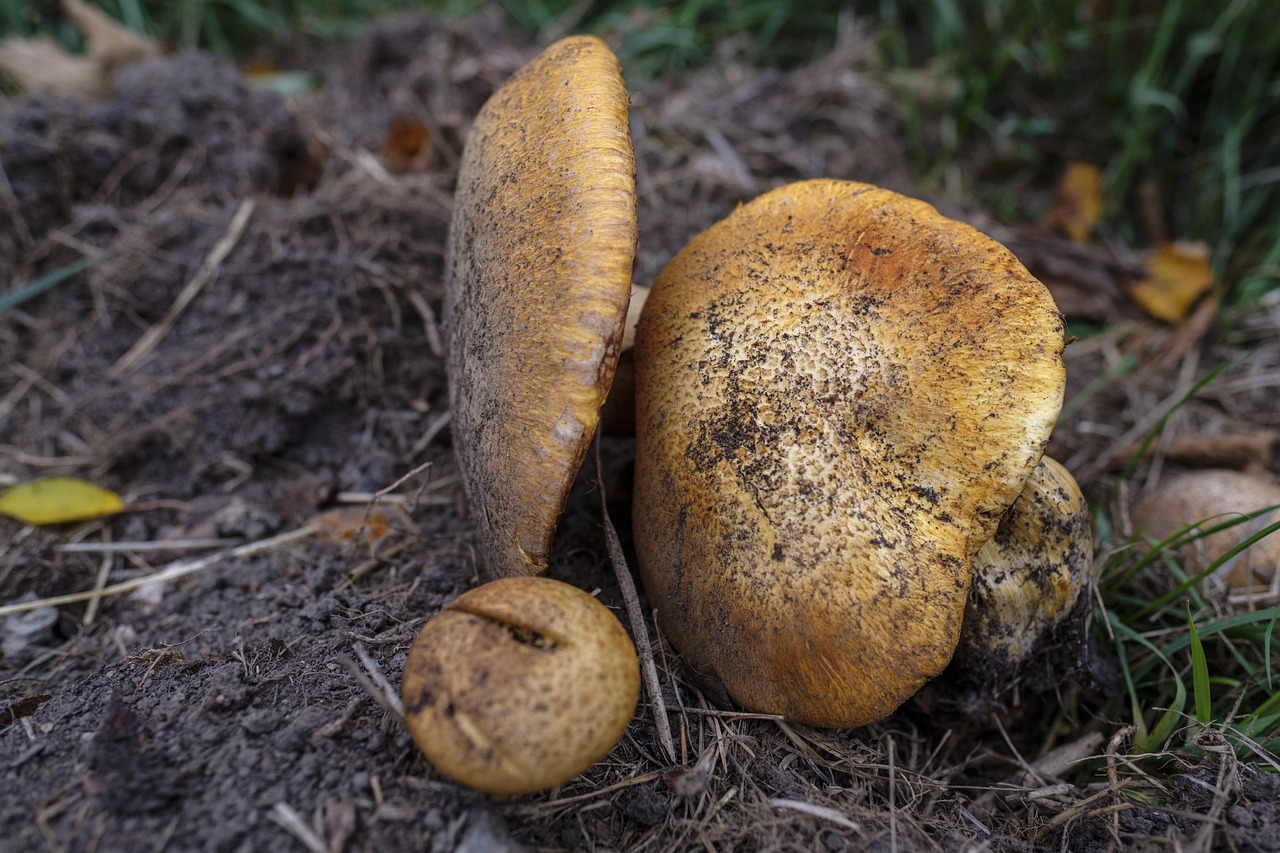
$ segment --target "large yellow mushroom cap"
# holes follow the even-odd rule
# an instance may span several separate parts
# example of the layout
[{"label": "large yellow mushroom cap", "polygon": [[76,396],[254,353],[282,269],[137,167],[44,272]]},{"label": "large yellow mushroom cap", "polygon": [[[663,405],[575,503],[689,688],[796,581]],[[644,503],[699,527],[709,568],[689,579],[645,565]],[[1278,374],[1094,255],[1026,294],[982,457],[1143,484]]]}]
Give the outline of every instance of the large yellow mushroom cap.
[{"label": "large yellow mushroom cap", "polygon": [[1064,384],[1062,320],[1047,290],[1002,246],[924,204],[869,185],[825,180],[788,185],[756,199],[698,236],[662,270],[636,332],[637,438],[635,537],[642,577],[663,629],[698,675],[743,707],[825,726],[859,726],[884,717],[947,665],[957,644],[975,553],[993,533],[1041,455],[1060,408]]},{"label": "large yellow mushroom cap", "polygon": [[594,433],[600,408],[614,376],[628,301],[636,243],[634,163],[628,125],[628,98],[617,60],[602,41],[580,35],[556,42],[525,66],[486,103],[473,124],[462,159],[447,250],[445,315],[454,442],[488,570],[497,575],[533,575],[545,569],[555,524]]}]

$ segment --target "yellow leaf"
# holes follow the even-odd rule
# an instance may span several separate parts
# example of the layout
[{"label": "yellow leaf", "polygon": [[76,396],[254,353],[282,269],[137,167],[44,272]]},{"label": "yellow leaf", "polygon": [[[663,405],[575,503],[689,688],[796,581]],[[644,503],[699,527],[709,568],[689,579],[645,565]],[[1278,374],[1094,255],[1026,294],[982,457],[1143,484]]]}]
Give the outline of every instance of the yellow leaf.
[{"label": "yellow leaf", "polygon": [[1046,225],[1079,242],[1086,241],[1102,213],[1103,186],[1101,173],[1098,167],[1090,163],[1076,161],[1069,163],[1059,183],[1055,204],[1046,214]]},{"label": "yellow leaf", "polygon": [[123,501],[117,494],[80,479],[69,477],[49,477],[16,485],[0,493],[0,514],[31,524],[54,524],[92,519],[114,514],[123,510]]},{"label": "yellow leaf", "polygon": [[1175,242],[1162,245],[1145,263],[1146,277],[1133,283],[1129,288],[1129,297],[1152,317],[1174,324],[1183,319],[1200,297],[1212,287],[1213,279],[1209,263],[1209,252],[1206,244]]},{"label": "yellow leaf", "polygon": [[391,167],[402,172],[426,172],[431,140],[431,130],[420,121],[401,121],[392,125],[388,131],[384,143],[384,154]]}]

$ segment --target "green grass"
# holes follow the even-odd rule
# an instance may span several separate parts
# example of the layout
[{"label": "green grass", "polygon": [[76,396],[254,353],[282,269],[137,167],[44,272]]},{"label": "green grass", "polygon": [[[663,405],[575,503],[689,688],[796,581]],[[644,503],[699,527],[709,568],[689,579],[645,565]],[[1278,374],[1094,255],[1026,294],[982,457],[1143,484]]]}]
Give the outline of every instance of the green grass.
[{"label": "green grass", "polygon": [[[513,25],[543,37],[575,30],[601,32],[614,44],[633,82],[714,62],[729,46],[751,62],[789,66],[815,58],[830,48],[841,8],[848,8],[879,32],[881,72],[890,80],[908,70],[925,77],[942,75],[929,96],[904,91],[905,133],[920,182],[957,186],[1006,219],[1032,219],[1042,211],[1058,175],[1068,160],[1087,160],[1103,167],[1107,191],[1104,230],[1132,247],[1152,242],[1139,198],[1155,196],[1162,228],[1169,237],[1203,240],[1211,244],[1214,274],[1237,302],[1251,302],[1280,284],[1280,123],[1280,34],[1271,0],[1082,3],[1077,0],[938,0],[775,3],[771,0],[687,0],[655,4],[629,0],[496,0]],[[477,10],[477,0],[101,0],[101,5],[128,25],[179,46],[199,46],[238,56],[263,53],[284,31],[327,40],[353,37],[376,15],[411,5],[457,17]],[[75,32],[57,21],[53,0],[0,0],[0,31],[26,33],[43,25],[74,45]]]},{"label": "green grass", "polygon": [[1204,581],[1224,562],[1267,535],[1280,535],[1280,523],[1243,538],[1241,544],[1199,573],[1187,573],[1172,553],[1182,545],[1249,520],[1258,514],[1221,520],[1207,520],[1200,528],[1190,527],[1167,540],[1120,554],[1104,571],[1102,597],[1106,604],[1104,621],[1119,667],[1129,716],[1137,731],[1134,740],[1134,753],[1195,752],[1193,735],[1210,727],[1222,732],[1242,757],[1280,754],[1280,679],[1273,658],[1280,607],[1223,613],[1203,590]]},{"label": "green grass", "polygon": [[1280,29],[1271,25],[1274,6],[1265,0],[1201,3],[1179,0],[1161,4],[1122,0],[1107,5],[1049,0],[991,0],[978,6],[956,0],[903,4],[884,2],[880,8],[890,55],[897,64],[916,65],[935,57],[954,77],[954,95],[942,114],[920,116],[926,107],[917,103],[912,123],[934,127],[934,134],[914,136],[917,168],[923,176],[940,178],[966,150],[985,143],[993,152],[976,184],[993,208],[1010,216],[1018,212],[1018,186],[1045,184],[1066,159],[1086,160],[1103,167],[1107,186],[1106,227],[1133,246],[1152,238],[1141,226],[1140,190],[1150,187],[1158,198],[1165,231],[1174,238],[1207,240],[1213,248],[1213,269],[1240,300],[1251,300],[1280,283],[1280,223],[1274,215],[1280,199]]},{"label": "green grass", "polygon": [[1207,580],[1228,562],[1266,537],[1280,535],[1280,522],[1247,535],[1198,572],[1189,572],[1178,558],[1178,550],[1201,539],[1237,527],[1277,508],[1268,506],[1251,513],[1208,518],[1190,525],[1159,542],[1133,541],[1104,566],[1100,588],[1104,609],[1099,615],[1119,666],[1129,717],[1136,730],[1133,748],[1135,754],[1196,752],[1194,735],[1209,728],[1221,732],[1243,760],[1253,756],[1269,764],[1280,751],[1280,678],[1273,655],[1280,618],[1280,606],[1234,611],[1222,607],[1221,601],[1206,591]]},{"label": "green grass", "polygon": [[[1280,536],[1280,521],[1256,529],[1251,523],[1278,508],[1262,507],[1250,513],[1231,513],[1200,519],[1156,542],[1139,536],[1118,542],[1104,512],[1097,512],[1101,547],[1113,551],[1100,573],[1095,623],[1099,639],[1111,647],[1120,673],[1121,697],[1105,716],[1133,724],[1132,754],[1160,762],[1170,756],[1185,762],[1203,755],[1199,738],[1205,735],[1220,737],[1242,761],[1280,771],[1280,678],[1274,653],[1280,619],[1280,604],[1254,609],[1228,604],[1222,591],[1210,585],[1221,568],[1269,537]],[[1189,548],[1212,536],[1220,552],[1198,570],[1191,570],[1183,559]],[[1205,374],[1172,407],[1170,415],[1215,381],[1239,365],[1235,361]],[[1141,447],[1119,478],[1129,480],[1148,446],[1159,437],[1169,419],[1167,414],[1152,427]],[[1238,542],[1221,549],[1219,539],[1238,529]]]}]

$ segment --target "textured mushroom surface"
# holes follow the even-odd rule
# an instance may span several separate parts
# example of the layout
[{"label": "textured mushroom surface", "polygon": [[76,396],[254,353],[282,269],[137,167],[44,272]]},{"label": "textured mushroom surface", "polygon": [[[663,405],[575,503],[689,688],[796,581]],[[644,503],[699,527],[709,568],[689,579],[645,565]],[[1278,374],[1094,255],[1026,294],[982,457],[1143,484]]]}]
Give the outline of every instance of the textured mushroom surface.
[{"label": "textured mushroom surface", "polygon": [[500,577],[543,572],[557,520],[589,444],[616,368],[636,246],[634,163],[628,127],[628,98],[616,58],[600,40],[583,36],[558,41],[524,67],[485,104],[473,124],[463,154],[447,248],[445,318],[453,437],[487,569]]},{"label": "textured mushroom surface", "polygon": [[[1240,516],[1280,504],[1280,486],[1266,476],[1230,470],[1203,470],[1176,475],[1160,482],[1134,506],[1131,516],[1135,530],[1151,540],[1158,542],[1194,525],[1204,530],[1240,521],[1216,533],[1200,535],[1188,530],[1189,540],[1177,551],[1186,571],[1196,573],[1203,571],[1246,539],[1280,520],[1280,510],[1273,510],[1250,520]],[[1232,588],[1271,587],[1280,569],[1280,532],[1273,532],[1223,563],[1214,574],[1215,579]]]},{"label": "textured mushroom surface", "polygon": [[639,668],[633,644],[618,619],[603,605],[578,588],[548,578],[518,577],[496,580],[463,594],[424,626],[409,653],[403,677],[402,692],[408,729],[419,747],[440,772],[468,786],[499,794],[530,793],[563,783],[604,757],[615,745],[633,715],[639,692]]},{"label": "textured mushroom surface", "polygon": [[636,332],[637,436],[635,539],[642,577],[663,629],[710,692],[744,707],[825,726],[857,726],[885,717],[949,662],[959,636],[974,554],[992,534],[1038,460],[1061,405],[1063,324],[1048,291],[1000,245],[924,204],[869,185],[811,180],[766,193],[698,236],[668,264],[655,284]]},{"label": "textured mushroom surface", "polygon": [[995,535],[980,549],[974,560],[973,584],[966,609],[961,642],[956,654],[971,666],[995,667],[1007,674],[1030,655],[1043,635],[1067,618],[1090,580],[1093,560],[1092,537],[1087,505],[1072,475],[1053,459],[1043,457],[1000,523]]}]

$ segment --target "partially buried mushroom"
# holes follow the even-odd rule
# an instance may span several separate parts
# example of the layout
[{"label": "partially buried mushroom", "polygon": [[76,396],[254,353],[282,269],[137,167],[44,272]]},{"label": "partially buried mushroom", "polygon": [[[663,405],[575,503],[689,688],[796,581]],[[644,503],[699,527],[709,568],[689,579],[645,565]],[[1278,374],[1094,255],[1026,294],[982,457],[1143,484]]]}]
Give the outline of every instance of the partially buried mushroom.
[{"label": "partially buried mushroom", "polygon": [[[1157,484],[1131,511],[1134,528],[1154,543],[1180,534],[1179,556],[1188,572],[1198,574],[1221,560],[1211,580],[1232,590],[1275,588],[1277,575],[1280,571],[1280,530],[1265,535],[1251,546],[1228,558],[1227,554],[1248,539],[1280,521],[1280,486],[1266,476],[1231,470],[1203,470],[1176,475]],[[1218,528],[1217,532],[1201,533]]]},{"label": "partially buried mushroom", "polygon": [[1075,479],[1060,463],[1044,456],[1001,521],[995,535],[983,545],[974,558],[973,581],[955,661],[984,680],[1008,681],[1054,628],[1062,624],[1075,606],[1092,578],[1093,547],[1088,510]]},{"label": "partially buried mushroom", "polygon": [[483,107],[472,126],[462,158],[447,249],[445,314],[448,372],[454,443],[488,571],[499,576],[538,574],[544,570],[557,519],[595,431],[599,410],[614,377],[628,302],[636,243],[634,162],[628,127],[628,98],[617,59],[599,39],[578,35],[553,44],[519,71]]},{"label": "partially buried mushroom", "polygon": [[1004,248],[973,229],[945,218],[928,205],[867,185],[821,179],[790,185],[761,196],[695,238],[661,273],[646,304],[636,339],[637,452],[634,527],[641,574],[663,630],[708,689],[742,707],[824,726],[855,726],[883,718],[948,664],[958,642],[974,560],[1040,459],[1061,405],[1064,381],[1062,320],[1047,290]]}]

